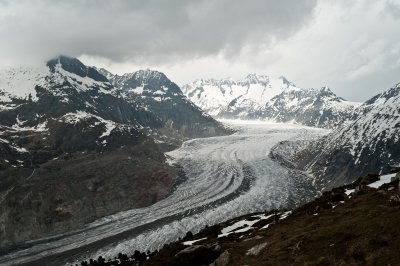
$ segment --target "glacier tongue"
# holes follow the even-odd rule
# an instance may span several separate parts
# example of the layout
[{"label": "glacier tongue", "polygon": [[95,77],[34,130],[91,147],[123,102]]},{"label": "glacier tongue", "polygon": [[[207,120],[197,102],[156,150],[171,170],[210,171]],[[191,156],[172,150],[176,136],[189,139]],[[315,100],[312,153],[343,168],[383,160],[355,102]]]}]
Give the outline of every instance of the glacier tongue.
[{"label": "glacier tongue", "polygon": [[[327,130],[312,128],[296,125],[271,123],[254,121],[224,121],[224,123],[238,130],[234,135],[189,140],[178,149],[167,153],[173,162],[181,166],[185,174],[170,196],[148,207],[126,211],[102,218],[80,229],[66,234],[40,241],[29,248],[0,257],[0,263],[20,263],[42,258],[56,254],[59,259],[62,253],[72,249],[79,250],[72,257],[77,260],[100,255],[109,257],[121,252],[132,253],[132,250],[155,250],[183,235],[188,231],[197,231],[205,227],[246,213],[284,207],[292,207],[314,197],[318,192],[311,185],[311,179],[306,174],[287,169],[269,157],[270,149],[281,141],[292,139],[308,139],[318,137],[328,132]],[[98,240],[95,249],[89,245]]]},{"label": "glacier tongue", "polygon": [[[186,211],[182,218],[163,225],[129,240],[123,241],[114,247],[100,250],[92,256],[104,255],[111,256],[119,252],[131,253],[132,249],[147,250],[153,250],[161,247],[166,243],[176,240],[179,236],[183,236],[188,231],[197,231],[205,227],[235,217],[251,212],[262,211],[277,208],[288,208],[302,203],[314,197],[318,192],[311,185],[312,178],[308,178],[304,173],[298,173],[283,167],[269,157],[269,152],[274,145],[281,141],[292,139],[305,139],[316,138],[327,133],[327,130],[312,128],[296,125],[274,123],[255,121],[222,120],[225,124],[238,130],[235,134],[228,136],[189,140],[180,148],[166,154],[172,158],[172,162],[182,166],[186,176],[186,180],[180,184],[171,196],[165,200],[149,208],[151,209],[158,205],[157,209],[163,213],[173,213],[178,210]],[[243,186],[245,182],[249,182],[249,187]]]}]

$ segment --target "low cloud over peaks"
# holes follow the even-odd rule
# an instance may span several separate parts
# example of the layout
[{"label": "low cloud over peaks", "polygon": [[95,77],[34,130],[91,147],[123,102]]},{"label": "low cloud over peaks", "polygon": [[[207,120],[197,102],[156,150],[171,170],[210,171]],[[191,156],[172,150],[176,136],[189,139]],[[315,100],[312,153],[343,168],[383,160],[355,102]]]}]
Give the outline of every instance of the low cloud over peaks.
[{"label": "low cloud over peaks", "polygon": [[155,62],[184,59],[226,53],[232,56],[240,51],[243,46],[268,42],[272,39],[287,38],[312,19],[313,9],[316,1],[276,1],[254,0],[245,2],[224,0],[218,1],[183,1],[179,0],[163,1],[110,1],[106,0],[94,1],[62,1],[43,0],[39,1],[1,1],[0,24],[0,36],[8,36],[7,41],[0,44],[2,58],[6,58],[10,61],[27,59],[27,57],[38,57],[47,58],[61,53],[76,56],[84,54],[102,56],[115,61],[129,60],[142,62],[151,61]]},{"label": "low cloud over peaks", "polygon": [[304,0],[294,1],[252,0],[248,1],[214,0],[185,1],[181,0],[117,1],[100,0],[96,1],[73,0],[69,1],[50,0],[24,1],[0,0],[0,34],[2,38],[0,45],[1,66],[26,64],[45,61],[60,54],[78,57],[85,63],[104,67],[115,73],[133,72],[141,68],[153,68],[164,72],[181,86],[198,78],[221,78],[225,77],[242,78],[248,73],[256,73],[274,76],[285,76],[303,88],[330,86],[335,93],[351,100],[363,101],[399,82],[398,77],[400,70],[400,4],[394,0],[361,0],[357,1],[335,0]]}]

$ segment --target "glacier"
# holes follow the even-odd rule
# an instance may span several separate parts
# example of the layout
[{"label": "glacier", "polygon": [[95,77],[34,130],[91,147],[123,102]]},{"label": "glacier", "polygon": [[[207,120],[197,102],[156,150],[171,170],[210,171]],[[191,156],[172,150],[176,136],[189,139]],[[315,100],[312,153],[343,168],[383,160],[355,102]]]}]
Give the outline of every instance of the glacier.
[{"label": "glacier", "polygon": [[178,180],[179,182],[170,196],[148,207],[121,212],[97,220],[79,229],[63,234],[28,242],[26,246],[0,256],[0,265],[20,264],[28,262],[34,265],[39,265],[44,262],[53,264],[72,263],[92,257],[113,257],[119,252],[130,254],[136,249],[143,251],[159,249],[165,244],[185,235],[187,231],[197,232],[207,225],[212,225],[243,214],[280,208],[291,208],[311,199],[320,193],[312,185],[313,178],[306,173],[286,168],[269,156],[271,149],[282,141],[293,140],[309,140],[317,138],[330,132],[329,130],[298,125],[256,121],[220,120],[226,125],[236,130],[233,135],[195,139],[184,142],[181,147],[166,154],[170,163],[179,166],[184,174]]}]

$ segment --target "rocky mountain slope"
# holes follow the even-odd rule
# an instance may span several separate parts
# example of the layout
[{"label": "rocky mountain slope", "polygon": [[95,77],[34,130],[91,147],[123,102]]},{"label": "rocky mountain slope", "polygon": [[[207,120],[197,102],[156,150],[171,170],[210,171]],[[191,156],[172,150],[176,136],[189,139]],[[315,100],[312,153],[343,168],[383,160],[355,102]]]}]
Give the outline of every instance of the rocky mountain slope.
[{"label": "rocky mountain slope", "polygon": [[212,117],[206,114],[200,109],[185,97],[179,87],[160,72],[151,70],[142,70],[132,73],[127,73],[121,76],[112,74],[104,69],[98,70],[105,75],[115,87],[121,91],[122,97],[131,103],[137,104],[145,110],[150,110],[164,123],[166,127],[171,128],[179,132],[183,137],[206,137],[226,134],[226,129],[215,121]]},{"label": "rocky mountain slope", "polygon": [[260,117],[269,117],[278,122],[293,122],[300,123],[305,125],[326,128],[337,128],[341,126],[345,123],[351,120],[353,110],[359,103],[350,102],[338,97],[327,87],[319,89],[286,90],[271,99],[264,107],[260,109]]},{"label": "rocky mountain slope", "polygon": [[252,74],[247,76],[244,80],[236,80],[229,79],[219,80],[198,80],[182,87],[182,90],[188,98],[212,116],[220,118],[260,119],[281,122],[292,122],[312,126],[328,128],[335,128],[351,119],[352,112],[360,103],[349,102],[337,96],[328,88],[316,89],[303,89],[286,80],[284,77],[276,78]]},{"label": "rocky mountain slope", "polygon": [[[164,150],[175,146],[183,139],[193,135],[204,135],[228,133],[220,124],[194,107],[192,113],[196,118],[193,122],[190,116],[184,121],[180,121],[180,132],[168,123],[168,115],[161,116],[159,111],[150,106],[146,108],[128,97],[127,92],[112,85],[107,78],[92,67],[85,66],[77,59],[61,56],[47,62],[44,66],[37,68],[23,68],[11,69],[0,73],[0,250],[2,251],[27,240],[51,234],[62,233],[103,216],[120,211],[149,205],[167,196],[175,181],[175,169],[165,163]],[[183,98],[174,98],[169,101],[171,112],[178,112],[186,108]],[[192,131],[182,131],[185,126]]]},{"label": "rocky mountain slope", "polygon": [[370,172],[384,172],[390,170],[391,167],[400,165],[400,84],[397,85],[365,102],[357,109],[354,116],[355,120],[349,124],[342,127],[336,130],[319,140],[310,144],[306,149],[300,152],[293,158],[301,168],[314,174],[316,185],[322,188],[330,188],[345,183],[353,182],[352,177],[366,174]]}]

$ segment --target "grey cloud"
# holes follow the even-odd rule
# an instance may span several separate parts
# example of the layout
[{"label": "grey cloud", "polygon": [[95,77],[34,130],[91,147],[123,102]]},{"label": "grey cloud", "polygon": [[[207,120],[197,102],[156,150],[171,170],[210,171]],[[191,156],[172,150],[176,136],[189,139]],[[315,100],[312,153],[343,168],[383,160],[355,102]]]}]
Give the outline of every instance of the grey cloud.
[{"label": "grey cloud", "polygon": [[339,95],[352,100],[365,100],[400,81],[398,75],[400,68],[400,5],[398,0],[361,0],[357,1],[337,0],[200,0],[194,1],[172,0],[139,0],[133,1],[111,0],[0,0],[0,66],[17,65],[46,60],[59,54],[86,58],[84,62],[105,67],[117,73],[130,72],[147,66],[163,71],[180,85],[198,78],[221,78],[229,76],[241,78],[250,72],[279,76],[284,75],[301,87],[320,87],[327,84]]},{"label": "grey cloud", "polygon": [[57,0],[19,1],[0,0],[0,35],[3,39],[0,43],[0,55],[3,61],[16,62],[33,59],[43,60],[58,54],[77,56],[84,54],[100,56],[116,61],[155,62],[190,58],[220,54],[231,57],[245,46],[267,45],[271,40],[288,38],[312,19],[316,1],[312,0],[293,1],[289,0],[253,0],[249,1],[215,0],[184,1],[180,0],[116,1],[103,0],[93,1],[78,0],[64,1]]},{"label": "grey cloud", "polygon": [[400,18],[400,3],[398,1],[394,0],[386,0],[386,9],[389,13],[390,14],[397,18]]}]

